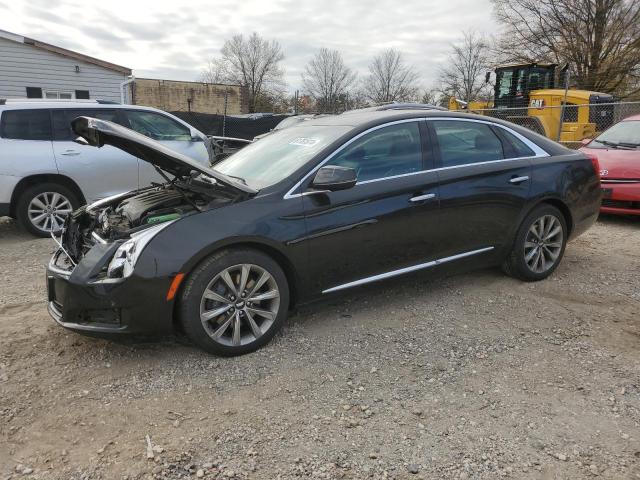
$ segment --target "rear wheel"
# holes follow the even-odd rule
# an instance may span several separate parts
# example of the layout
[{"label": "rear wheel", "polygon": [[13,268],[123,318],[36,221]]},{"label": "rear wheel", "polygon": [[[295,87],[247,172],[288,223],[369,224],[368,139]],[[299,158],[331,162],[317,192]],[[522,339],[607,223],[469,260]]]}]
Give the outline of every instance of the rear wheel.
[{"label": "rear wheel", "polygon": [[268,343],[281,327],[287,315],[289,300],[289,291],[286,278],[281,268],[273,259],[259,251],[246,249],[220,251],[203,262],[190,276],[181,295],[179,311],[182,324],[186,334],[197,345],[208,352],[228,356],[239,355],[251,352]]},{"label": "rear wheel", "polygon": [[567,230],[566,221],[562,213],[556,208],[550,205],[541,205],[533,210],[525,219],[520,227],[512,250],[503,265],[503,270],[508,274],[525,281],[537,281],[548,277],[558,266],[564,253],[567,239]]},{"label": "rear wheel", "polygon": [[16,206],[16,214],[19,224],[27,230],[37,236],[46,237],[52,233],[57,234],[61,231],[67,216],[74,210],[78,208],[80,203],[76,195],[70,189],[63,185],[55,183],[45,183],[27,188],[19,197]]}]

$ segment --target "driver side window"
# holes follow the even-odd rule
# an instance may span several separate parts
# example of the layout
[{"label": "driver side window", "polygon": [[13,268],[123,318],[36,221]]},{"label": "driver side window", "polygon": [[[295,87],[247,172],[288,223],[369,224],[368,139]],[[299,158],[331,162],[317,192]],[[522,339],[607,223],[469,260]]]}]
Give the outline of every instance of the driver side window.
[{"label": "driver side window", "polygon": [[164,116],[157,113],[140,110],[130,110],[126,112],[126,117],[130,128],[135,131],[158,141],[187,141],[191,140],[191,133],[189,129],[170,118]]},{"label": "driver side window", "polygon": [[357,173],[358,182],[366,181],[416,172],[423,170],[421,142],[418,121],[387,126],[369,133],[358,139],[330,160],[328,164],[353,168]]}]

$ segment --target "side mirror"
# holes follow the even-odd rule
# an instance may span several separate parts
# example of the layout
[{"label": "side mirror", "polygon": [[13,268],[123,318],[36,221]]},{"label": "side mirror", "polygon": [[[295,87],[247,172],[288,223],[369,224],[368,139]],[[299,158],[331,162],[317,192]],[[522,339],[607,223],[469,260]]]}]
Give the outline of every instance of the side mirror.
[{"label": "side mirror", "polygon": [[580,143],[584,146],[588,145],[592,140],[591,138],[585,138],[581,140]]},{"label": "side mirror", "polygon": [[311,185],[315,189],[333,191],[343,190],[351,188],[357,183],[357,174],[355,169],[347,167],[327,165],[320,168],[317,172]]}]

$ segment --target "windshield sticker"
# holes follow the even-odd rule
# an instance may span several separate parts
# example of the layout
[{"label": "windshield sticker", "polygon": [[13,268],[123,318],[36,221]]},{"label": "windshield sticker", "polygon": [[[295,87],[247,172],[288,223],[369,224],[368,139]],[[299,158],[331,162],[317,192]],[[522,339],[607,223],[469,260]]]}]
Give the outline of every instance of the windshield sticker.
[{"label": "windshield sticker", "polygon": [[308,146],[312,146],[318,143],[319,139],[312,138],[298,137],[289,142],[290,145]]}]

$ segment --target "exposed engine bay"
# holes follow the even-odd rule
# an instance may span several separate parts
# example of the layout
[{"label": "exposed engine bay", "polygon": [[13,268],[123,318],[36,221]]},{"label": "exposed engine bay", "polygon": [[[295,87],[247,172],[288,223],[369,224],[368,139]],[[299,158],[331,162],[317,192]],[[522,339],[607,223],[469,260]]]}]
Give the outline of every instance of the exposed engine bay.
[{"label": "exposed engine bay", "polygon": [[[108,198],[79,209],[68,216],[63,229],[61,249],[72,265],[76,265],[86,253],[98,244],[117,249],[116,256],[120,248],[129,247],[135,249],[133,234],[161,224],[247,198],[258,193],[241,178],[228,176],[173,150],[141,134],[109,121],[86,117],[78,117],[71,122],[73,131],[79,136],[76,141],[99,148],[108,144],[120,149],[152,165],[165,178],[166,183]],[[121,251],[119,261],[133,252]]]},{"label": "exposed engine bay", "polygon": [[207,177],[195,176],[184,180],[179,180],[137,191],[96,207],[82,207],[70,215],[63,234],[62,244],[70,257],[76,262],[97,242],[110,242],[129,238],[131,234],[161,223],[177,219],[184,216],[218,207],[238,199],[238,193],[211,182]]},{"label": "exposed engine bay", "polygon": [[153,224],[175,219],[195,210],[194,206],[186,201],[181,192],[174,188],[164,188],[162,189],[153,189],[128,198],[113,206],[109,206],[101,211],[97,218],[98,227],[97,232],[104,238],[111,239],[118,238],[123,234],[127,234],[131,229],[146,225]]}]

